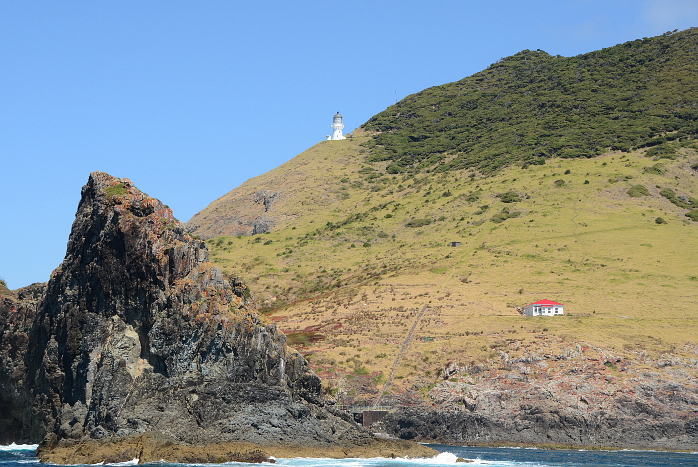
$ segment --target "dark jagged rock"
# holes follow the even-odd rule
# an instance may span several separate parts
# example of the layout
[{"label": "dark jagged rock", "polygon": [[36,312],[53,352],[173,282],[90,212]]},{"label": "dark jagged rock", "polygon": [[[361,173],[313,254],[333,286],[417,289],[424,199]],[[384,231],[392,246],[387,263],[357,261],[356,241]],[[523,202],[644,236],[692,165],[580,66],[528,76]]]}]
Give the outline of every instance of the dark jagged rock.
[{"label": "dark jagged rock", "polygon": [[263,447],[287,444],[303,446],[365,446],[378,442],[370,433],[332,414],[323,406],[320,381],[300,355],[287,349],[284,336],[247,306],[245,285],[235,280],[232,286],[210,262],[205,243],[188,235],[167,206],[139,191],[128,179],[120,179],[98,172],[91,175],[83,191],[63,263],[52,275],[38,310],[34,300],[21,305],[3,301],[1,328],[3,392],[0,434],[7,440],[43,441],[38,454],[48,456],[52,449],[90,440],[111,439],[155,433],[177,443],[195,445],[246,440]]},{"label": "dark jagged rock", "polygon": [[[388,414],[380,423],[383,430],[402,439],[460,444],[484,444],[618,447],[644,449],[694,450],[698,444],[698,390],[693,379],[683,383],[665,380],[657,374],[647,373],[637,374],[621,382],[600,374],[569,375],[524,382],[512,372],[495,370],[486,372],[489,376],[478,378],[467,377],[467,382],[444,381],[428,394],[436,407],[403,410]],[[455,373],[446,372],[450,378]]]},{"label": "dark jagged rock", "polygon": [[46,288],[46,284],[34,284],[17,291],[10,296],[0,297],[0,444],[8,444],[12,442],[28,442],[31,438],[27,430],[25,421],[29,419],[31,414],[31,402],[28,389],[29,384],[26,366],[26,359],[32,327],[37,310]]}]

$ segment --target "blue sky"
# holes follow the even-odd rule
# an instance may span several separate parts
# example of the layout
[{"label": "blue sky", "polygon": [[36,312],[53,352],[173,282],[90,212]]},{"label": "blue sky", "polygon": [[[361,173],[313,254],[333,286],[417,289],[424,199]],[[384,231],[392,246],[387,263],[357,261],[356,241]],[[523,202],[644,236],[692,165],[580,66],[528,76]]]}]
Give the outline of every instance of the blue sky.
[{"label": "blue sky", "polygon": [[631,40],[698,25],[698,2],[694,0],[576,0],[540,1],[503,0],[290,2],[184,1],[169,0],[69,1],[0,0],[0,275],[12,289],[48,280],[51,271],[61,263],[82,188],[92,170],[132,179],[140,189],[168,204],[182,222],[244,181],[274,168],[325,138],[334,112],[342,112],[347,133],[399,99],[428,87],[455,81],[477,72],[501,58],[525,49],[541,49],[553,55],[573,56]]}]

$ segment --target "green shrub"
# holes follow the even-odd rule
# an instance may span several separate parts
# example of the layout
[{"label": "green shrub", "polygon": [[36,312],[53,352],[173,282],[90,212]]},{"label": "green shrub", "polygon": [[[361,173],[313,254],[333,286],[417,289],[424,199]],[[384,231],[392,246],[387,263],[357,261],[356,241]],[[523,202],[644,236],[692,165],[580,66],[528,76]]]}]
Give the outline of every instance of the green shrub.
[{"label": "green shrub", "polygon": [[642,170],[646,173],[660,175],[666,173],[666,169],[664,169],[662,164],[657,163],[650,167],[646,167]]},{"label": "green shrub", "polygon": [[660,225],[663,224],[667,224],[667,221],[661,217],[657,217],[655,220],[655,223]]},{"label": "green shrub", "polygon": [[117,183],[116,185],[110,186],[104,189],[108,199],[114,196],[123,196],[128,193],[128,189],[121,183]]},{"label": "green shrub", "polygon": [[660,144],[653,147],[646,152],[644,156],[662,159],[675,159],[678,154],[677,150],[674,146],[667,144]]},{"label": "green shrub", "polygon": [[306,332],[302,331],[286,334],[287,344],[292,347],[303,347],[307,346],[324,338],[325,337],[313,331]]},{"label": "green shrub", "polygon": [[473,214],[478,215],[485,213],[483,212],[485,212],[489,209],[489,205],[483,205],[479,207],[480,209]]},{"label": "green shrub", "polygon": [[639,145],[642,147],[655,147],[663,144],[667,142],[667,141],[666,137],[660,136],[658,136],[650,139]]},{"label": "green shrub", "polygon": [[471,203],[474,202],[478,201],[482,192],[482,189],[479,189],[479,190],[468,194],[466,197],[466,201]]},{"label": "green shrub", "polygon": [[503,210],[503,211],[494,215],[490,220],[495,223],[499,223],[503,222],[508,219],[513,218],[519,217],[522,213],[517,211],[509,213],[508,210]]},{"label": "green shrub", "polygon": [[698,222],[698,209],[692,209],[692,210],[686,213],[685,216],[688,217],[692,220]]},{"label": "green shrub", "polygon": [[495,223],[500,223],[504,221],[509,218],[507,213],[498,213],[496,214],[490,218],[491,221]]},{"label": "green shrub", "polygon": [[405,170],[404,169],[396,163],[394,162],[393,162],[387,166],[386,169],[386,173],[391,174],[397,174],[401,173]]},{"label": "green shrub", "polygon": [[431,224],[433,222],[431,219],[421,218],[417,218],[419,219],[415,219],[408,221],[405,225],[406,227],[410,227],[414,228],[421,227]]},{"label": "green shrub", "polygon": [[566,182],[564,180],[560,179],[559,179],[555,181],[554,184],[557,187],[562,187],[566,186]]},{"label": "green shrub", "polygon": [[626,191],[627,194],[632,197],[637,197],[650,196],[650,193],[646,187],[642,185],[635,185]]},{"label": "green shrub", "polygon": [[682,199],[676,196],[676,194],[671,188],[665,188],[659,191],[661,195],[677,206],[686,209],[690,209],[698,207],[698,201],[694,198],[690,198]]},{"label": "green shrub", "polygon": [[521,200],[520,196],[514,191],[508,191],[508,192],[495,195],[497,197],[504,203],[507,203],[520,202]]},{"label": "green shrub", "polygon": [[672,189],[668,188],[665,188],[660,190],[660,195],[661,195],[668,199],[675,198],[675,193]]}]

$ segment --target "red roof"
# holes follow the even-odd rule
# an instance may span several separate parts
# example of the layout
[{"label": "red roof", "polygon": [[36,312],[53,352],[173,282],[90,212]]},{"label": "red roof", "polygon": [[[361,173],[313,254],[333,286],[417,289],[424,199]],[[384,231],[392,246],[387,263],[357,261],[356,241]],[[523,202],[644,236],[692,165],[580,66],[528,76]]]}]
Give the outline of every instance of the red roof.
[{"label": "red roof", "polygon": [[563,304],[548,300],[544,300],[546,299],[536,302],[531,304],[531,305],[550,306],[564,306]]}]

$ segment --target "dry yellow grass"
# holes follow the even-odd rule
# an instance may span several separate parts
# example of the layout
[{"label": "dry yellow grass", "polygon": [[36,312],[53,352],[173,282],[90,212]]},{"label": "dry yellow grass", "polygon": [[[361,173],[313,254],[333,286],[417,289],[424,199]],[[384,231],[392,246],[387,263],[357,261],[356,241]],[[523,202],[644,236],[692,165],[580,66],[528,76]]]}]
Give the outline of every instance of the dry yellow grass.
[{"label": "dry yellow grass", "polygon": [[[611,153],[594,159],[551,160],[545,165],[508,169],[488,177],[466,171],[437,174],[370,176],[382,173],[380,165],[363,164],[360,133],[354,141],[323,142],[277,169],[234,190],[238,197],[259,189],[282,190],[284,203],[274,206],[279,223],[271,233],[249,237],[219,237],[208,240],[214,262],[229,274],[245,279],[257,300],[330,384],[341,389],[353,375],[372,376],[379,387],[385,379],[419,309],[428,305],[412,343],[394,377],[399,389],[428,384],[449,359],[476,363],[495,359],[499,348],[522,354],[536,348],[562,349],[576,341],[636,359],[668,353],[695,360],[698,331],[698,225],[684,216],[685,211],[658,194],[666,186],[683,195],[698,197],[698,176],[690,167],[698,158],[694,150],[686,150],[679,160],[661,160],[666,174],[646,173],[643,169],[658,163],[638,154]],[[565,316],[552,318],[524,318],[515,308],[545,298],[565,303]],[[626,190],[639,183],[649,190],[650,196],[630,197]],[[497,224],[491,218],[504,209],[521,214]],[[514,190],[522,201],[504,204],[497,195]],[[431,219],[430,224],[415,228],[405,226],[411,219]],[[668,223],[659,225],[655,218],[662,217]]]}]

